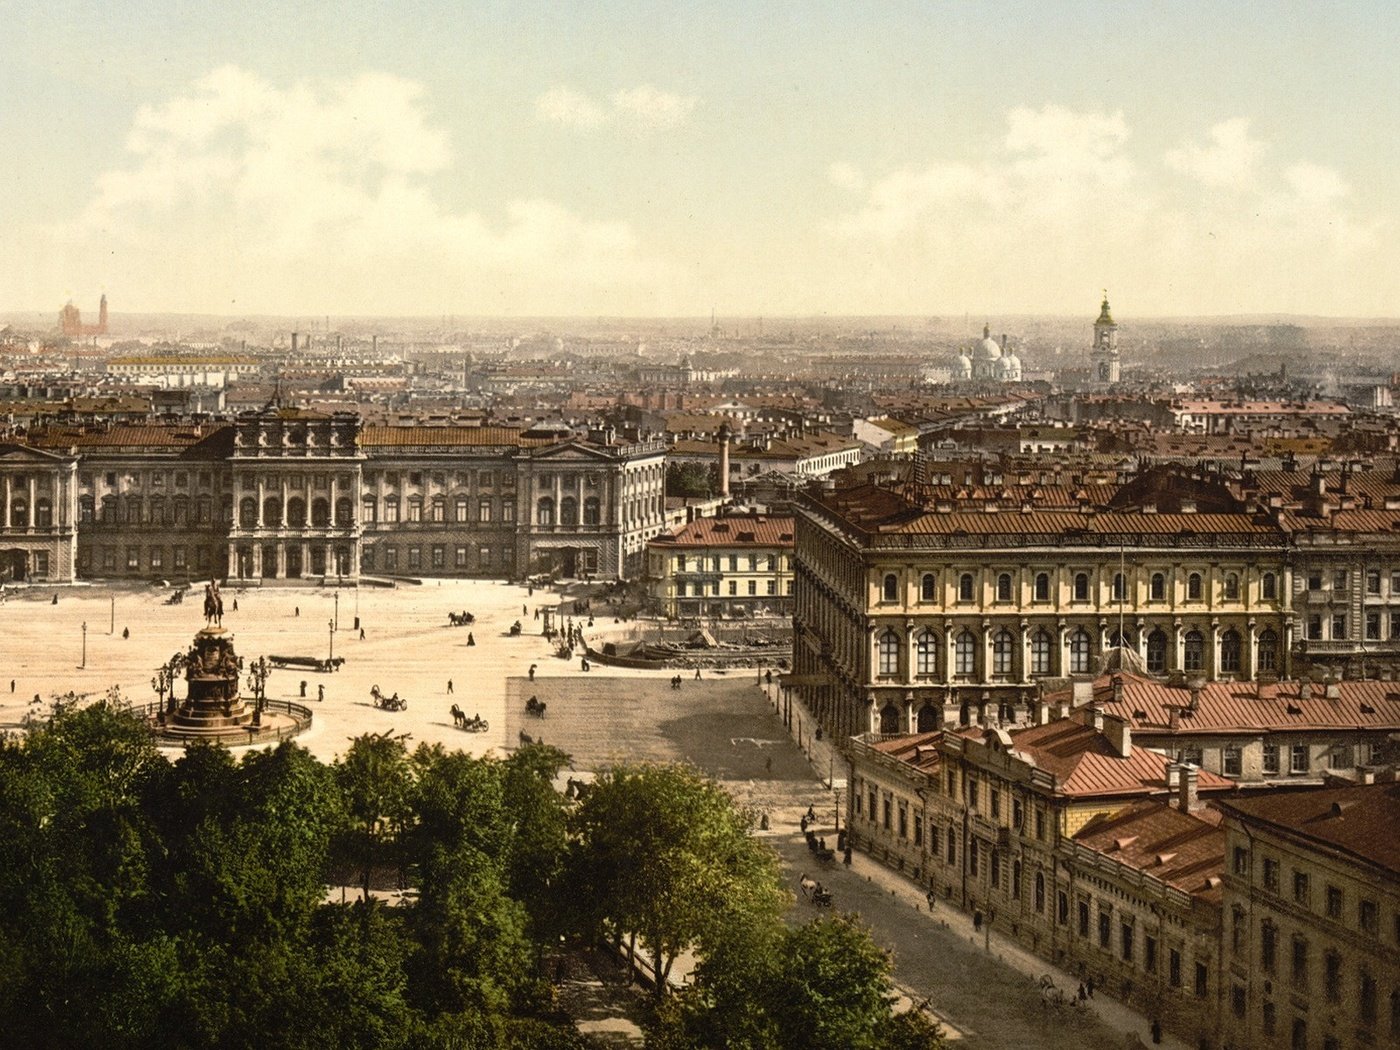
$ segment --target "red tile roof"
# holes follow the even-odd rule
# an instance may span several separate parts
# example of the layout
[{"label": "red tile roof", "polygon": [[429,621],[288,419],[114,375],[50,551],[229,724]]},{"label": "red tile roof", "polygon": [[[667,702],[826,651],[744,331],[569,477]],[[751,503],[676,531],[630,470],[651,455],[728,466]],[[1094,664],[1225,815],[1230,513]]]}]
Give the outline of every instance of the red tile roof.
[{"label": "red tile roof", "polygon": [[521,429],[502,427],[478,427],[392,426],[364,426],[361,432],[359,443],[361,448],[388,447],[441,447],[482,446],[531,447],[556,443],[557,437],[526,438]]},{"label": "red tile roof", "polygon": [[936,772],[941,763],[941,754],[937,746],[943,735],[942,731],[889,736],[873,741],[869,746],[874,750],[926,773]]},{"label": "red tile roof", "polygon": [[731,516],[698,518],[675,532],[658,536],[650,541],[651,545],[669,548],[740,547],[746,546],[793,548],[794,544],[794,519],[790,517],[779,517],[763,515],[733,515]]},{"label": "red tile roof", "polygon": [[1225,833],[1220,824],[1220,812],[1210,807],[1188,814],[1173,806],[1156,800],[1144,799],[1110,815],[1097,816],[1072,837],[1076,843],[1192,895],[1218,901],[1222,896],[1221,881],[1224,873]]},{"label": "red tile roof", "polygon": [[1275,826],[1283,834],[1303,837],[1317,844],[1381,866],[1393,874],[1400,873],[1400,783],[1387,783],[1271,793],[1235,799],[1220,804],[1224,814]]}]

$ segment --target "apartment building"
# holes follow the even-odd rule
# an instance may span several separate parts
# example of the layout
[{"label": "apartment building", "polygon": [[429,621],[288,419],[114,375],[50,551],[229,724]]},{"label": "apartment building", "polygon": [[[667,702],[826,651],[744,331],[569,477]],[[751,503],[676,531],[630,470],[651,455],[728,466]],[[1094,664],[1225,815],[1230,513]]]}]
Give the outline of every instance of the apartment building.
[{"label": "apartment building", "polygon": [[792,596],[793,518],[758,514],[700,518],[677,530],[653,538],[648,545],[648,575],[650,593],[659,611],[669,618],[708,616],[735,617],[759,611],[785,612],[791,609]]}]

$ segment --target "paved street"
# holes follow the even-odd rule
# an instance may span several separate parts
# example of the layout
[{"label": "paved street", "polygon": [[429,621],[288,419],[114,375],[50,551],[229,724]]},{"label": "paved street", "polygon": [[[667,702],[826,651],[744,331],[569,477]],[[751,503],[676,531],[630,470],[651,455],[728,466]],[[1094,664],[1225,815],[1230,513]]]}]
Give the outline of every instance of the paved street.
[{"label": "paved street", "polygon": [[[515,747],[522,731],[571,753],[576,771],[592,771],[623,760],[687,761],[722,782],[740,803],[768,813],[772,826],[764,837],[780,852],[796,894],[798,873],[807,870],[831,887],[838,909],[857,911],[894,953],[896,978],[912,999],[926,1000],[969,1049],[1120,1050],[1140,1021],[1101,997],[1094,1007],[1111,1021],[1071,1009],[1047,1014],[1032,978],[1050,968],[994,940],[990,957],[964,917],[947,909],[930,919],[917,886],[857,855],[851,870],[834,864],[818,872],[799,832],[799,819],[810,803],[818,811],[819,833],[835,844],[835,798],[821,783],[833,767],[828,746],[803,738],[808,754],[791,740],[752,671],[704,672],[671,688],[671,672],[626,671],[560,660],[540,634],[533,607],[558,603],[559,596],[496,582],[446,582],[362,590],[357,602],[367,638],[352,629],[357,597],[342,591],[334,651],[348,660],[338,674],[275,671],[269,695],[295,699],[305,678],[316,723],[299,741],[324,760],[332,758],[358,733],[394,729],[419,741],[440,742],[477,752]],[[0,611],[0,727],[18,724],[36,691],[45,699],[68,688],[96,694],[115,683],[133,700],[151,700],[150,679],[156,664],[185,647],[203,623],[195,593],[180,606],[162,605],[169,589],[63,589],[55,606],[48,592],[5,601]],[[226,624],[245,659],[271,653],[325,655],[337,606],[330,590],[270,588],[225,594]],[[491,721],[490,733],[472,735],[453,729],[448,709],[452,702]],[[368,702],[371,684],[410,698],[407,712],[381,712]],[[447,612],[467,609],[479,617],[471,629],[446,626]],[[805,921],[816,913],[799,895],[793,906],[793,921]],[[548,705],[543,719],[524,713],[530,695]],[[82,622],[87,621],[87,668],[79,670]],[[509,624],[520,617],[526,627],[522,637],[509,637]],[[315,703],[316,685],[326,685],[326,701]],[[600,1032],[611,1027],[605,1015],[595,1020]],[[115,631],[107,633],[115,595]]]}]

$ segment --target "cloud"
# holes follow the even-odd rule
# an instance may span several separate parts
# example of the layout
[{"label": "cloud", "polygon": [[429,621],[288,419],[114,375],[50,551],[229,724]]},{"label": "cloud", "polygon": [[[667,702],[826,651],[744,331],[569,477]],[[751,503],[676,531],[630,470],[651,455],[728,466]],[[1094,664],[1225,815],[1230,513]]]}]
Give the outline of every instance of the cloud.
[{"label": "cloud", "polygon": [[865,188],[866,182],[864,175],[857,167],[847,162],[834,162],[827,168],[828,179],[832,184],[845,189],[858,192]]},{"label": "cloud", "polygon": [[558,86],[544,93],[536,100],[535,107],[537,119],[579,128],[591,128],[603,123],[610,117],[607,111],[596,102],[566,86]]},{"label": "cloud", "polygon": [[1248,189],[1255,185],[1257,163],[1264,151],[1264,143],[1249,136],[1249,119],[1235,118],[1214,125],[1209,132],[1210,144],[1205,146],[1188,143],[1167,153],[1164,158],[1169,167],[1195,178],[1207,186],[1236,189]]},{"label": "cloud", "polygon": [[[1228,120],[1210,129],[1205,145],[1185,145],[1161,157],[1133,146],[1132,130],[1122,113],[1080,112],[1055,106],[1011,109],[1001,141],[979,159],[940,157],[869,178],[858,204],[834,215],[826,226],[829,251],[847,265],[837,268],[828,260],[821,272],[840,273],[840,285],[818,292],[862,301],[871,311],[916,312],[992,304],[1004,309],[1063,312],[1092,299],[1100,286],[1123,289],[1142,305],[1142,312],[1316,311],[1378,313],[1396,308],[1376,283],[1352,282],[1350,274],[1383,251],[1385,222],[1354,211],[1347,182],[1331,168],[1303,161],[1269,169],[1266,145],[1250,136],[1247,119]],[[844,177],[834,165],[827,175],[839,185]]]},{"label": "cloud", "polygon": [[[446,205],[434,189],[434,179],[450,178],[459,162],[419,83],[382,73],[276,84],[231,65],[214,71],[167,100],[139,109],[126,140],[126,158],[99,176],[87,205],[70,222],[28,231],[28,249],[64,274],[62,286],[124,287],[127,300],[195,311],[325,312],[396,313],[634,310],[660,296],[669,272],[659,260],[647,256],[628,223],[587,217],[526,192],[499,205],[463,208]],[[50,283],[38,302],[55,297]]]},{"label": "cloud", "polygon": [[682,96],[660,90],[647,83],[634,87],[618,90],[605,100],[597,100],[568,86],[556,86],[535,99],[535,112],[538,120],[584,129],[612,123],[640,130],[663,130],[677,126],[686,119],[698,104],[698,97]]}]

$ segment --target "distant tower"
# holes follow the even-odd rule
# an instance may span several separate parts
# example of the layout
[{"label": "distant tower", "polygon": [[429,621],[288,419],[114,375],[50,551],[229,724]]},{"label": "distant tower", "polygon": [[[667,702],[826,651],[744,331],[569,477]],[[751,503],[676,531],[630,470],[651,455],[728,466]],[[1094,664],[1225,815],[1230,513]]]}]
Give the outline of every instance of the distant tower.
[{"label": "distant tower", "polygon": [[108,309],[107,298],[104,293],[100,299],[99,310],[99,317],[97,334],[102,335],[108,334]]},{"label": "distant tower", "polygon": [[1118,346],[1118,327],[1111,316],[1109,303],[1105,289],[1100,315],[1094,324],[1094,341],[1093,350],[1094,372],[1097,381],[1108,384],[1116,384],[1120,382],[1121,367],[1120,352]]}]

